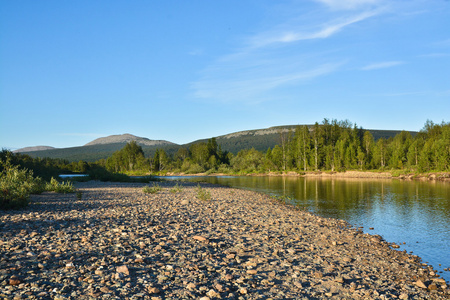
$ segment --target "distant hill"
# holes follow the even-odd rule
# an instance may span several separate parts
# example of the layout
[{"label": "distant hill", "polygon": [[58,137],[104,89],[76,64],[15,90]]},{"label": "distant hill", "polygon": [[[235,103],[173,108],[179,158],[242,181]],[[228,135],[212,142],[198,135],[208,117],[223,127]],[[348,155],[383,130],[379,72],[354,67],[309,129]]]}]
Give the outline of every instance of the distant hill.
[{"label": "distant hill", "polygon": [[[170,142],[162,140],[153,140],[128,134],[114,135],[97,139],[83,146],[67,148],[55,148],[47,150],[33,151],[21,151],[33,157],[46,157],[64,159],[71,161],[76,161],[83,160],[91,162],[107,158],[117,151],[123,148],[125,144],[131,141],[135,141],[142,147],[146,157],[153,156],[157,149],[162,149],[170,155],[174,154],[182,147],[188,148],[190,145],[201,142],[207,142],[209,138],[194,141],[188,144],[180,145]],[[242,131],[216,137],[216,141],[221,147],[223,151],[227,151],[235,154],[241,150],[246,149],[254,148],[259,151],[266,151],[269,147],[271,148],[280,143],[280,138],[279,131],[286,132],[290,130],[294,131],[297,125],[290,125],[286,126],[279,126],[262,129]],[[375,140],[382,138],[390,138],[401,132],[393,130],[367,130],[371,132]],[[410,132],[414,135],[418,132]],[[306,125],[310,127],[313,125]]]},{"label": "distant hill", "polygon": [[89,146],[105,144],[114,144],[121,143],[125,144],[132,141],[136,141],[136,143],[142,146],[169,145],[175,145],[174,143],[163,140],[151,140],[147,138],[139,137],[129,134],[123,134],[121,135],[113,135],[106,137],[99,138],[86,144],[85,146]]},{"label": "distant hill", "polygon": [[17,153],[28,152],[39,151],[48,150],[52,149],[56,149],[56,148],[49,146],[35,146],[31,147],[28,147],[17,149],[12,152]]}]

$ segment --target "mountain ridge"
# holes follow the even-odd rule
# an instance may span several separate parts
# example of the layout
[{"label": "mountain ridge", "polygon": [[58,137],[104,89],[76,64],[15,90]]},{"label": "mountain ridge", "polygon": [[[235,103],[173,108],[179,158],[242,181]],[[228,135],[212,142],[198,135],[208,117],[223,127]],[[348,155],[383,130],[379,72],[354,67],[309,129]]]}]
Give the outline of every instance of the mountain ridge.
[{"label": "mountain ridge", "polygon": [[112,135],[105,137],[98,138],[84,145],[85,146],[89,146],[101,144],[127,143],[132,141],[136,141],[136,143],[140,145],[151,146],[157,145],[174,144],[176,144],[165,140],[153,140],[143,137],[139,137],[128,133],[124,133],[126,134]]},{"label": "mountain ridge", "polygon": [[[203,142],[207,142],[210,138],[201,139],[188,143],[180,145],[164,140],[152,140],[142,137],[138,137],[128,133],[119,135],[112,135],[105,137],[96,139],[82,146],[65,148],[54,148],[46,150],[32,151],[21,151],[21,153],[29,155],[33,157],[45,157],[63,159],[70,161],[77,161],[82,160],[92,162],[102,159],[106,159],[116,151],[120,150],[127,143],[133,140],[142,147],[144,153],[147,157],[153,156],[157,149],[161,149],[170,155],[175,154],[181,147],[188,148],[193,144]],[[240,131],[224,135],[214,137],[223,150],[235,154],[241,150],[254,148],[259,151],[266,151],[271,148],[280,143],[280,132],[286,132],[302,125],[286,125],[284,126],[276,126],[260,129]],[[367,129],[373,136],[375,140],[382,138],[390,138],[401,132],[400,130],[377,130]],[[414,136],[417,132],[410,131]],[[305,125],[310,128],[314,125]],[[16,151],[21,150],[26,148],[15,150]]]},{"label": "mountain ridge", "polygon": [[26,147],[18,149],[11,151],[15,153],[28,152],[41,151],[55,149],[57,148],[50,146],[32,146],[30,147]]}]

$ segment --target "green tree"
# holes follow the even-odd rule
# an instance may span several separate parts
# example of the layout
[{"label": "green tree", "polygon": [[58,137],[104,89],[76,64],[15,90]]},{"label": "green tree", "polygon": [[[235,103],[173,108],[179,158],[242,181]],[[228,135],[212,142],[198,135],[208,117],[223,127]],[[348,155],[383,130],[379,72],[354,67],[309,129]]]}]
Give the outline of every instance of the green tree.
[{"label": "green tree", "polygon": [[294,136],[294,141],[296,148],[296,165],[298,170],[304,169],[302,170],[307,172],[308,166],[308,157],[310,153],[311,138],[308,127],[305,125],[301,126],[297,126]]},{"label": "green tree", "polygon": [[131,141],[124,146],[121,150],[114,152],[112,156],[108,158],[106,162],[106,166],[109,171],[118,172],[123,172],[137,170],[141,169],[145,163],[144,153],[141,146],[137,145],[136,141]]},{"label": "green tree", "polygon": [[372,159],[374,146],[375,144],[373,136],[370,132],[371,131],[366,130],[364,133],[363,138],[363,146],[365,154],[367,166],[369,169],[372,168]]}]

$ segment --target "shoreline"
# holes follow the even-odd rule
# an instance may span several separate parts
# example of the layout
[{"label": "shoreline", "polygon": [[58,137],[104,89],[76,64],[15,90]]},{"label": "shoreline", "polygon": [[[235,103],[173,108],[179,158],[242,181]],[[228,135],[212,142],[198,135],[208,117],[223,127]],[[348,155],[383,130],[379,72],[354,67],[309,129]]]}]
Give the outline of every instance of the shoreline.
[{"label": "shoreline", "polygon": [[[382,299],[448,299],[450,290],[446,282],[436,275],[432,267],[422,263],[420,257],[393,249],[394,244],[384,241],[380,236],[367,234],[349,226],[345,221],[324,218],[288,205],[280,204],[265,194],[202,183],[202,188],[210,192],[212,199],[208,201],[197,199],[197,183],[179,182],[159,182],[163,190],[157,194],[144,194],[141,189],[146,184],[130,183],[106,183],[91,181],[75,184],[82,193],[82,199],[78,200],[75,194],[46,193],[32,196],[32,203],[26,209],[14,211],[0,211],[0,295],[9,300],[18,295],[40,299],[89,299],[93,297],[147,299],[253,299]],[[176,185],[183,186],[177,193],[170,190]]]},{"label": "shoreline", "polygon": [[263,176],[286,177],[334,178],[373,179],[391,179],[410,180],[435,181],[450,182],[450,173],[446,172],[439,172],[419,174],[402,174],[395,176],[390,172],[355,171],[334,172],[328,171],[318,171],[298,172],[290,171],[288,172],[280,172],[258,173],[252,173],[244,175],[220,173],[198,173],[194,174],[178,173],[171,172],[161,176]]}]

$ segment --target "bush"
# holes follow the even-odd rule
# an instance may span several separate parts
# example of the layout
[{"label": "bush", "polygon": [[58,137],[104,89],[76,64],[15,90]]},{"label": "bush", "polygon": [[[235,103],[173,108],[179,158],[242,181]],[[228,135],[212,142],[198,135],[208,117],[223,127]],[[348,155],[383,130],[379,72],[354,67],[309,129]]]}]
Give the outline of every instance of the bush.
[{"label": "bush", "polygon": [[9,161],[4,162],[0,162],[2,169],[0,175],[0,209],[13,209],[27,206],[29,202],[29,197],[31,193],[40,193],[44,190],[43,186],[44,186],[42,179],[33,177],[33,172],[26,169],[18,169],[20,167],[11,165]]},{"label": "bush", "polygon": [[174,187],[170,189],[170,192],[173,193],[177,193],[182,191],[183,187],[181,186],[177,183]]},{"label": "bush", "polygon": [[184,173],[188,174],[197,174],[205,172],[205,169],[198,164],[194,163],[196,164],[191,164],[189,169]]},{"label": "bush", "polygon": [[198,184],[197,189],[197,198],[201,200],[208,201],[206,200],[211,200],[211,196],[210,191],[207,190],[202,188],[200,185],[201,184]]},{"label": "bush", "polygon": [[67,193],[74,193],[75,191],[75,189],[72,183],[70,182],[64,182],[64,181],[60,183],[56,179],[52,177],[49,183],[47,183],[45,189],[48,191],[54,191],[54,192],[66,194]]},{"label": "bush", "polygon": [[159,184],[154,183],[152,187],[149,186],[145,186],[142,191],[145,193],[155,194],[161,191],[162,190],[161,186],[157,185]]}]

